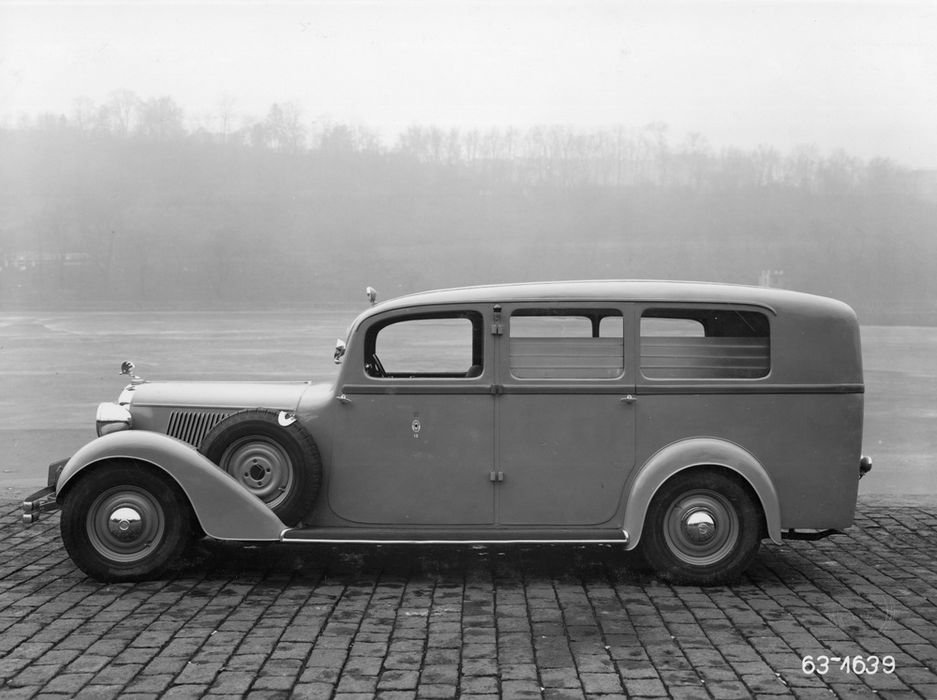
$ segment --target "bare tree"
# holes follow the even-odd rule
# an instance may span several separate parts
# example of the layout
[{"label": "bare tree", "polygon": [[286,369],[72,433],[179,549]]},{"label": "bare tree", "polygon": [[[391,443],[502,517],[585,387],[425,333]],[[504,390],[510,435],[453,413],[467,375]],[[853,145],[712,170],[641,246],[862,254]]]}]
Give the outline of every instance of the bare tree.
[{"label": "bare tree", "polygon": [[800,145],[794,149],[790,155],[784,160],[785,183],[800,189],[813,192],[817,186],[820,157],[817,147],[813,145]]},{"label": "bare tree", "polygon": [[374,130],[363,125],[357,125],[354,129],[354,137],[359,151],[371,153],[379,153],[383,151],[383,145],[380,135]]},{"label": "bare tree", "polygon": [[755,164],[757,175],[757,183],[761,188],[776,183],[780,180],[781,174],[781,157],[777,150],[768,146],[761,145],[753,152],[751,156]]},{"label": "bare tree", "polygon": [[306,129],[302,123],[302,110],[296,103],[291,102],[282,104],[278,103],[273,104],[264,122],[268,144],[273,149],[297,153],[305,147],[306,139]]},{"label": "bare tree", "polygon": [[140,98],[132,91],[125,89],[121,89],[111,92],[106,107],[108,111],[112,133],[122,136],[129,135],[135,127],[135,123],[141,103]]},{"label": "bare tree", "polygon": [[338,155],[351,153],[357,150],[357,135],[351,128],[343,124],[327,124],[323,130],[319,140],[319,150],[330,155]]},{"label": "bare tree", "polygon": [[182,108],[178,106],[172,98],[165,96],[148,100],[142,103],[140,109],[140,118],[137,130],[142,136],[162,141],[166,141],[183,137],[186,133],[183,121],[184,114]]},{"label": "bare tree", "polygon": [[641,134],[641,141],[645,154],[644,164],[646,169],[645,174],[649,181],[662,186],[668,182],[670,153],[667,138],[668,126],[662,122],[652,122],[645,126]]},{"label": "bare tree", "polygon": [[96,123],[98,116],[98,109],[94,102],[90,98],[82,96],[73,101],[72,118],[72,123],[81,131],[91,131]]},{"label": "bare tree", "polygon": [[218,100],[218,129],[223,143],[227,143],[229,135],[231,132],[235,114],[235,110],[236,98],[228,93],[224,93]]}]

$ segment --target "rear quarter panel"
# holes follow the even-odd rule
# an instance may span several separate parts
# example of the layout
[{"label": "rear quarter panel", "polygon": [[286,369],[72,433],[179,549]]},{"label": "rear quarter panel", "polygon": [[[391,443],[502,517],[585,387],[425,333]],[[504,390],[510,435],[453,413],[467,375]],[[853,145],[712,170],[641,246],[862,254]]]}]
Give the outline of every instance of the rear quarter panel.
[{"label": "rear quarter panel", "polygon": [[719,394],[641,395],[638,400],[637,423],[637,463],[641,465],[666,444],[692,437],[711,437],[735,443],[753,455],[766,470],[778,494],[782,528],[842,528],[852,524],[858,487],[858,466],[861,448],[862,422],[862,394],[826,394],[766,393],[762,394]]}]

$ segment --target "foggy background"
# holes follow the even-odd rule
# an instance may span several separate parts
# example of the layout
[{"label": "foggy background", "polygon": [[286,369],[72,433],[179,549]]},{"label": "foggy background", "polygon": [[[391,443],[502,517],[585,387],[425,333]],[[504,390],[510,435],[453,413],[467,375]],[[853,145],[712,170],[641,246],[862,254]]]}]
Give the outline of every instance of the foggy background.
[{"label": "foggy background", "polygon": [[15,3],[0,6],[0,308],[263,308],[347,301],[372,284],[386,297],[426,288],[500,281],[569,278],[678,278],[775,285],[840,297],[855,307],[866,324],[934,324],[937,319],[937,11],[931,3],[787,2],[445,2]]}]

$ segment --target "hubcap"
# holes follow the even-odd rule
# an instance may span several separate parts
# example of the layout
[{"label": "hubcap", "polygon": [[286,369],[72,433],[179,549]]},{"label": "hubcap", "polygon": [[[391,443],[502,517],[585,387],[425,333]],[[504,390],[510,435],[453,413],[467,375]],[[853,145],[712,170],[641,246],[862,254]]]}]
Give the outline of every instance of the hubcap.
[{"label": "hubcap", "polygon": [[123,486],[107,490],[95,500],[88,512],[86,524],[90,544],[101,555],[112,561],[123,563],[133,563],[148,556],[153,545],[162,539],[166,525],[164,512],[158,501],[146,490],[133,486]]},{"label": "hubcap", "polygon": [[143,531],[143,519],[140,513],[132,507],[124,506],[118,508],[112,512],[108,519],[107,523],[108,531],[113,538],[122,542],[132,542],[139,539]]},{"label": "hubcap", "polygon": [[293,479],[292,464],[289,457],[278,443],[259,437],[250,437],[232,443],[222,455],[221,464],[225,471],[238,480],[241,484],[272,508],[279,505],[285,498]]},{"label": "hubcap", "polygon": [[685,513],[682,523],[685,537],[692,543],[702,545],[712,540],[716,534],[716,524],[714,516],[709,510],[699,509]]},{"label": "hubcap", "polygon": [[736,546],[740,536],[739,518],[732,504],[720,493],[708,490],[700,490],[685,494],[673,502],[666,515],[664,534],[668,549],[682,562],[695,566],[710,566],[729,556]]}]

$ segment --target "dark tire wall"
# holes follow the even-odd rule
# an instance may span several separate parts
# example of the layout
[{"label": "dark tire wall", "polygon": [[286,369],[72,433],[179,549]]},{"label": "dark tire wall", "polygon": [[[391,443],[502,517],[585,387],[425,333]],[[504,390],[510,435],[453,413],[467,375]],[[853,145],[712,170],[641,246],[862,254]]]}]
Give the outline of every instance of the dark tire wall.
[{"label": "dark tire wall", "polygon": [[[187,499],[172,479],[154,467],[134,462],[115,460],[103,463],[78,476],[65,495],[60,524],[62,539],[67,552],[80,569],[97,580],[108,582],[137,581],[158,577],[185,551],[195,534],[192,528],[193,515]],[[133,514],[139,515],[140,535],[127,534],[135,520]]]},{"label": "dark tire wall", "polygon": [[316,443],[310,434],[295,420],[285,425],[281,424],[279,411],[258,408],[241,411],[227,418],[212,429],[201,443],[200,452],[269,505],[278,518],[287,526],[297,525],[309,513],[318,494],[322,479],[322,462]]},{"label": "dark tire wall", "polygon": [[[742,478],[719,468],[693,468],[672,477],[660,487],[649,505],[639,549],[649,564],[666,581],[696,585],[712,585],[728,583],[737,579],[757,555],[764,532],[764,516],[756,497]],[[709,551],[702,547],[699,553],[693,550],[693,543],[682,542],[679,533],[683,519],[678,518],[699,511],[716,514],[717,532],[726,533],[722,547]]]}]

